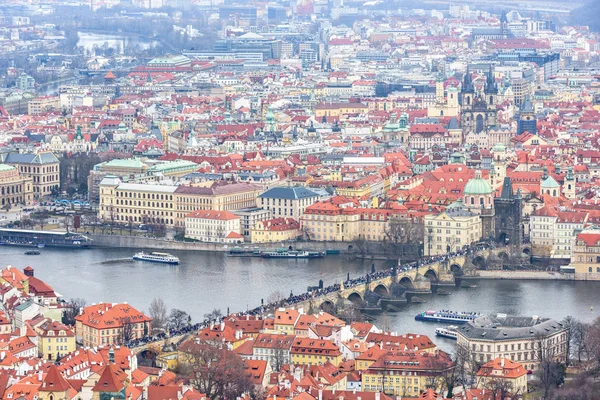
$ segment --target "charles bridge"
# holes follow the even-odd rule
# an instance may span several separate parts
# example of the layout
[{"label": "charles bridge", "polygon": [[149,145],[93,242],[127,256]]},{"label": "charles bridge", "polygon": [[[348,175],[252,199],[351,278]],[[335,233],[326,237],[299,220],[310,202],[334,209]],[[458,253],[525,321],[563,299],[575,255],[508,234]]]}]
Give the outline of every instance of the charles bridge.
[{"label": "charles bridge", "polygon": [[518,248],[502,247],[480,250],[469,254],[457,255],[447,258],[440,255],[439,260],[426,264],[416,266],[410,269],[399,267],[393,272],[377,278],[369,279],[359,283],[345,286],[343,281],[340,285],[340,289],[323,295],[318,295],[294,304],[295,308],[302,308],[306,310],[323,309],[335,309],[340,301],[348,300],[356,304],[363,304],[368,292],[373,292],[384,298],[390,297],[393,293],[393,285],[400,285],[406,289],[405,293],[409,295],[427,294],[432,292],[432,287],[455,286],[462,277],[472,277],[477,275],[477,270],[486,269],[501,269],[506,265],[529,264],[531,250],[529,246]]}]

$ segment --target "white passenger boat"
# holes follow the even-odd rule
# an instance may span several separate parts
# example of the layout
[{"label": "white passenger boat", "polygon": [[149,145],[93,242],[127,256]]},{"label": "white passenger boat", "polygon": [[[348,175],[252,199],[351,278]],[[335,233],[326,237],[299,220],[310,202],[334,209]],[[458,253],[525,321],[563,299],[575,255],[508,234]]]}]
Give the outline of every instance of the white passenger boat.
[{"label": "white passenger boat", "polygon": [[155,252],[149,253],[140,252],[133,255],[133,260],[147,261],[150,262],[163,263],[175,265],[179,264],[180,262],[179,258],[170,254],[166,253]]}]

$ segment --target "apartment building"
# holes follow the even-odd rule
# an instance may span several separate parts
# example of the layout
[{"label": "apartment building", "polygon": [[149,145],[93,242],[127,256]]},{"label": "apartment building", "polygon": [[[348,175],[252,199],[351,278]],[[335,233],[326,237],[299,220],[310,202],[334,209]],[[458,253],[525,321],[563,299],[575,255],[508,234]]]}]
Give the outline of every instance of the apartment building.
[{"label": "apartment building", "polygon": [[5,164],[0,164],[0,206],[3,207],[7,205],[25,204],[29,205],[33,200],[33,189],[32,185],[33,179],[30,177],[23,177],[15,167]]}]

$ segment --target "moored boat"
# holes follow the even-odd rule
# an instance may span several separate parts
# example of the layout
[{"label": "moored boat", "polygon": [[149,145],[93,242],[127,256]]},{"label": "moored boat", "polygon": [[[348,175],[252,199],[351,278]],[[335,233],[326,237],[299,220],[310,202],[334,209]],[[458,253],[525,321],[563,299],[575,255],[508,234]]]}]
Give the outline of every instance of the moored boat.
[{"label": "moored boat", "polygon": [[156,252],[148,253],[140,252],[133,255],[133,260],[145,261],[159,263],[163,263],[175,265],[180,263],[179,258],[168,253],[164,253]]},{"label": "moored boat", "polygon": [[24,252],[25,255],[39,255],[40,253],[40,251],[36,250],[29,250]]},{"label": "moored boat", "polygon": [[438,336],[456,340],[457,338],[457,331],[456,333],[457,327],[455,326],[449,326],[445,328],[441,327],[435,329],[435,334]]},{"label": "moored boat", "polygon": [[270,251],[262,252],[261,255],[262,258],[285,258],[300,259],[317,258],[321,258],[325,256],[325,252],[309,251],[300,251],[292,250],[278,249],[274,251]]},{"label": "moored boat", "polygon": [[442,322],[455,323],[462,324],[471,321],[480,316],[480,314],[472,312],[457,312],[445,310],[439,311],[425,311],[415,316],[415,320],[431,322]]}]

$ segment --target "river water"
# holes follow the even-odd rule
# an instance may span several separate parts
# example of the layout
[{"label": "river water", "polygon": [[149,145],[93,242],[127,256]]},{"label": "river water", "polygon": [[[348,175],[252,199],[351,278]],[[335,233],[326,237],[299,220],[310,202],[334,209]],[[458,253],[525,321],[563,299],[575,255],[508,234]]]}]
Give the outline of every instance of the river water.
[{"label": "river water", "polygon": [[121,52],[125,48],[127,41],[135,42],[143,50],[159,44],[159,42],[136,36],[130,36],[123,34],[107,34],[84,31],[78,31],[78,41],[77,46],[81,46],[86,50],[92,51],[94,45],[101,47],[106,43],[109,48],[120,49]]},{"label": "river water", "polygon": [[[305,291],[308,285],[317,285],[321,278],[326,286],[344,280],[349,272],[352,277],[362,275],[371,269],[371,261],[349,260],[344,256],[328,256],[324,259],[302,260],[272,260],[257,258],[230,257],[222,253],[171,251],[181,259],[181,265],[175,266],[131,261],[131,257],[137,249],[96,249],[68,251],[57,249],[42,249],[40,256],[26,256],[22,247],[0,247],[0,267],[11,265],[21,269],[28,265],[35,269],[36,276],[48,283],[65,298],[82,297],[90,304],[96,302],[127,302],[145,312],[153,298],[162,297],[169,308],[177,308],[187,311],[196,321],[214,308],[220,308],[224,313],[229,306],[232,313],[259,306],[261,297],[266,300],[271,293],[278,290],[287,296],[292,291],[297,294]],[[600,315],[600,282],[485,280],[478,280],[476,288],[453,289],[450,296],[419,296],[426,300],[426,304],[408,304],[400,311],[379,316],[376,321],[399,333],[421,333],[434,338],[435,327],[439,325],[415,321],[413,316],[426,309],[442,309],[541,316],[561,319],[569,315],[588,322]],[[436,338],[439,347],[450,350],[452,342]],[[378,270],[387,266],[382,262],[374,262]]]}]

